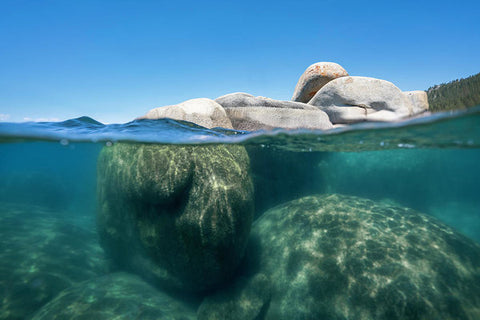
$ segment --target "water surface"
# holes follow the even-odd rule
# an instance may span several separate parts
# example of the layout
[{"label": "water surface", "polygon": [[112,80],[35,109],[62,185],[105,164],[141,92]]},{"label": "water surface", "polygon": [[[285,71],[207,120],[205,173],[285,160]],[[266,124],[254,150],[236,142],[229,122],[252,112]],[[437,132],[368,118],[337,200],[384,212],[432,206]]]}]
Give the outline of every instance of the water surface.
[{"label": "water surface", "polygon": [[[106,125],[86,117],[51,123],[0,123],[0,292],[4,298],[0,311],[0,319],[28,319],[63,290],[75,284],[116,271],[113,263],[102,252],[96,229],[97,201],[97,160],[102,148],[109,148],[119,143],[179,146],[211,146],[229,144],[245,146],[250,159],[250,173],[254,187],[255,219],[259,219],[265,211],[286,202],[312,195],[341,194],[370,199],[377,203],[406,207],[436,218],[476,243],[480,242],[480,110],[478,107],[464,112],[444,113],[392,124],[365,123],[324,132],[307,130],[259,132],[252,133],[225,129],[206,129],[189,123],[170,120],[140,120],[127,123]],[[193,311],[197,308],[202,298],[185,298]],[[62,264],[62,271],[57,271],[53,266]]]}]

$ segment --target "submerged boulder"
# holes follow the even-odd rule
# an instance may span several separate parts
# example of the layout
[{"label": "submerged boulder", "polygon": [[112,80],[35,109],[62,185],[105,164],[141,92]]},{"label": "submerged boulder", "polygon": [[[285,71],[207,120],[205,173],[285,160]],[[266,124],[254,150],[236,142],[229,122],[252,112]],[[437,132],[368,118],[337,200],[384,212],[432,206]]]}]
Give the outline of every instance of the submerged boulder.
[{"label": "submerged boulder", "polygon": [[251,278],[245,277],[238,277],[233,284],[228,288],[210,296],[204,299],[197,312],[197,320],[203,320],[225,319],[234,320],[253,320],[264,319],[266,313],[268,309],[271,297],[271,285],[268,277],[262,274],[257,274]]},{"label": "submerged boulder", "polygon": [[332,80],[341,77],[348,76],[347,71],[337,63],[329,62],[319,62],[309,66],[301,76],[297,83],[292,99],[294,101],[302,102],[306,103],[310,101],[313,96],[325,85]]},{"label": "submerged boulder", "polygon": [[[257,274],[266,275],[269,279],[272,295],[263,319],[478,319],[480,315],[480,246],[433,218],[406,208],[398,207],[350,196],[334,195],[324,195],[301,198],[273,208],[260,217],[254,224],[247,253],[248,266],[243,272],[251,277]],[[217,311],[222,309],[226,302],[214,304],[215,299],[208,298],[200,308],[205,319],[236,319],[226,311],[219,316]],[[245,295],[241,290],[230,301],[237,309],[250,301],[240,299]],[[247,286],[245,290],[256,291]]]},{"label": "submerged boulder", "polygon": [[366,121],[390,121],[399,120],[412,115],[417,108],[413,106],[412,100],[405,95],[402,91],[390,82],[378,79],[365,77],[342,77],[331,81],[315,94],[315,95],[308,103],[315,106],[327,113],[330,119],[333,124],[345,124]]},{"label": "submerged boulder", "polygon": [[105,274],[109,270],[102,248],[98,245],[97,234],[91,229],[83,228],[66,222],[65,212],[58,213],[45,207],[0,203],[0,319],[18,320],[23,319],[29,319],[31,315],[56,296],[61,291],[80,282]]},{"label": "submerged boulder", "polygon": [[138,319],[149,320],[183,320],[196,319],[194,310],[188,305],[177,300],[155,289],[136,276],[124,273],[116,273],[93,279],[71,287],[63,291],[53,300],[45,305],[31,320],[51,320],[62,319],[79,320],[84,319],[107,320],[113,319],[122,320]]},{"label": "submerged boulder", "polygon": [[223,127],[222,128],[232,129],[232,125],[224,110],[221,105],[212,100],[205,98],[194,99],[188,100],[177,105],[173,105],[156,108],[151,110],[145,115],[137,119],[155,119],[168,118],[176,120],[188,121],[207,128]]},{"label": "submerged boulder", "polygon": [[291,129],[296,129],[300,128],[325,130],[333,128],[325,112],[307,104],[289,101],[283,101],[271,99],[263,97],[255,97],[249,94],[243,93],[233,93],[218,98],[214,100],[224,107],[231,122],[234,129],[251,131],[260,130],[268,130],[276,128]]},{"label": "submerged boulder", "polygon": [[105,250],[119,266],[138,274],[167,289],[182,291],[199,292],[214,288],[231,277],[243,256],[253,217],[253,189],[249,171],[249,159],[244,147],[232,145],[208,146],[177,146],[138,144],[117,144],[112,147],[104,148],[99,158],[98,171],[99,210],[97,219],[101,243]]}]

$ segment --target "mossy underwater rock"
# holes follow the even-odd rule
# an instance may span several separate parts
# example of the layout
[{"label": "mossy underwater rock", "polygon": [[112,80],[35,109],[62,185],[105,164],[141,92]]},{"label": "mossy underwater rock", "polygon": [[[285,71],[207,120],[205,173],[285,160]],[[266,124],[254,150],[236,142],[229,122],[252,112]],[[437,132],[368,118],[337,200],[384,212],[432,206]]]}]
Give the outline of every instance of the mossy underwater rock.
[{"label": "mossy underwater rock", "polygon": [[103,320],[108,320],[112,319],[121,320],[139,319],[146,320],[195,320],[195,313],[191,307],[155,289],[135,275],[124,273],[114,273],[106,276],[90,280],[71,287],[63,291],[53,300],[45,305],[31,320],[57,320],[61,319],[78,320],[88,319]]},{"label": "mossy underwater rock", "polygon": [[235,271],[244,254],[253,217],[253,186],[249,173],[249,159],[244,147],[223,145],[215,146],[175,146],[143,144],[118,144],[103,149],[99,158],[98,169],[98,185],[99,209],[97,220],[101,244],[119,267],[138,274],[164,288],[176,291],[200,292],[212,289],[229,279]]},{"label": "mossy underwater rock", "polygon": [[251,278],[242,276],[237,278],[233,284],[229,286],[226,290],[222,290],[204,299],[197,312],[197,320],[227,319],[234,320],[259,320],[264,318],[265,314],[268,309],[271,297],[271,285],[268,277],[263,274],[257,274]]},{"label": "mossy underwater rock", "polygon": [[27,319],[64,289],[83,281],[100,276],[107,272],[107,263],[104,258],[104,252],[98,244],[97,234],[92,230],[88,230],[66,222],[62,215],[47,208],[36,206],[0,203],[0,319],[16,320]]},{"label": "mossy underwater rock", "polygon": [[[269,210],[256,221],[253,227],[247,254],[249,262],[246,274],[268,274],[272,288],[271,300],[264,319],[480,319],[480,246],[433,218],[406,208],[402,208],[355,197],[338,195],[311,196],[292,201]],[[210,299],[200,307],[205,319],[231,319],[228,313],[218,316],[221,305],[212,304]],[[231,303],[242,304],[241,292],[231,298]]]}]

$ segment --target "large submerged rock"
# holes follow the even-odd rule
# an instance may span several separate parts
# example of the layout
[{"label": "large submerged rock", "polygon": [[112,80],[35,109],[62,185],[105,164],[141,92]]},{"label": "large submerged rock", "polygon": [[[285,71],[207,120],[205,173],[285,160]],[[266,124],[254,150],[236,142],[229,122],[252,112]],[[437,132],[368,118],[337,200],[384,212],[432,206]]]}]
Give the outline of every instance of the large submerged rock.
[{"label": "large submerged rock", "polygon": [[341,77],[348,76],[347,71],[343,67],[336,63],[330,62],[319,62],[309,66],[301,76],[297,83],[292,99],[294,101],[302,102],[306,103],[310,101],[315,94],[325,85],[332,80]]},{"label": "large submerged rock", "polygon": [[167,289],[196,292],[212,289],[231,277],[243,256],[253,217],[253,189],[249,171],[249,158],[243,146],[170,146],[139,144],[117,144],[112,147],[104,148],[99,158],[98,169],[98,183],[99,201],[98,226],[101,242],[106,251],[119,266],[136,273]]},{"label": "large submerged rock", "polygon": [[263,97],[257,97],[244,93],[232,93],[218,98],[214,100],[224,107],[234,129],[251,131],[260,130],[268,130],[276,128],[291,129],[296,129],[300,128],[325,130],[333,128],[329,118],[324,112],[307,104],[297,102],[276,100]]},{"label": "large submerged rock", "polygon": [[102,277],[93,279],[71,287],[63,291],[53,300],[45,305],[31,320],[55,320],[60,319],[79,320],[84,319],[107,320],[115,319],[120,320],[140,319],[145,320],[196,320],[195,313],[190,306],[175,299],[155,289],[136,276],[124,273],[115,273]]},{"label": "large submerged rock", "polygon": [[[323,196],[311,196],[292,201],[269,210],[256,221],[253,228],[247,256],[249,261],[245,274],[251,277],[266,275],[269,279],[272,295],[247,294],[243,291],[262,292],[252,281],[241,290],[236,287],[225,294],[230,301],[223,300],[217,303],[215,296],[208,298],[200,308],[203,319],[236,319],[224,307],[230,303],[229,310],[238,310],[245,306],[254,306],[256,312],[268,304],[264,319],[476,319],[480,318],[480,246],[433,218],[406,208],[397,207],[351,196],[327,195]],[[264,283],[259,282],[262,287],[270,287]],[[223,314],[218,314],[219,310],[226,310]]]},{"label": "large submerged rock", "polygon": [[143,116],[137,119],[152,119],[152,120],[164,118],[168,118],[176,120],[188,121],[207,128],[223,127],[222,128],[232,129],[232,125],[227,115],[221,105],[212,100],[205,98],[194,99],[188,100],[177,105],[166,106],[153,109]]},{"label": "large submerged rock", "polygon": [[197,312],[197,320],[204,320],[227,319],[232,320],[253,320],[264,319],[266,313],[269,307],[271,296],[271,284],[267,276],[263,274],[257,274],[251,278],[243,277],[239,277],[231,286],[204,299]]},{"label": "large submerged rock", "polygon": [[346,124],[364,121],[390,121],[399,120],[413,115],[415,109],[411,99],[398,88],[390,82],[378,79],[365,77],[350,77],[342,77],[331,81],[320,90],[316,94],[309,102],[309,104],[316,106],[327,113],[330,119],[333,124]]}]

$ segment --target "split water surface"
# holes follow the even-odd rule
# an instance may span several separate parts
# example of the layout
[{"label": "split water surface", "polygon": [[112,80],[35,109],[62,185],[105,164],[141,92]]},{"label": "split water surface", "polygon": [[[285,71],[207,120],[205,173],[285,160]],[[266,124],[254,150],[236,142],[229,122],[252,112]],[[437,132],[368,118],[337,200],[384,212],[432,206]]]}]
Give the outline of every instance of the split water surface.
[{"label": "split water surface", "polygon": [[143,120],[107,126],[87,117],[52,123],[0,123],[0,319],[254,319],[480,319],[480,108],[468,111],[440,114],[393,124],[367,123],[328,131],[295,131],[245,132],[221,129],[209,129],[171,120]]}]

